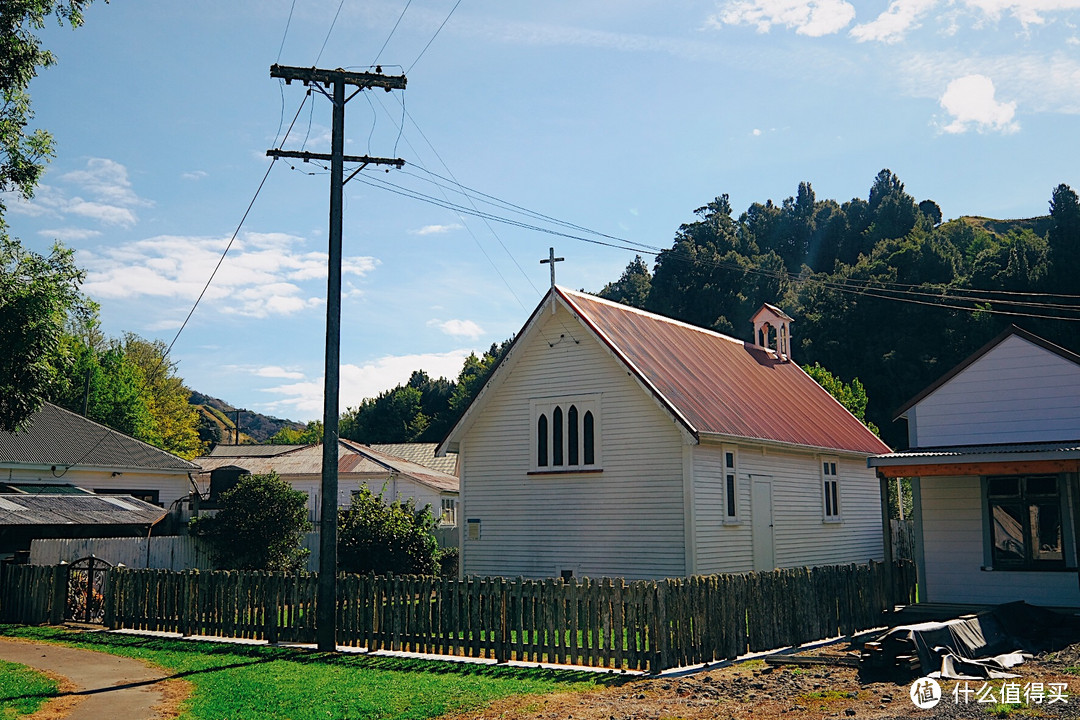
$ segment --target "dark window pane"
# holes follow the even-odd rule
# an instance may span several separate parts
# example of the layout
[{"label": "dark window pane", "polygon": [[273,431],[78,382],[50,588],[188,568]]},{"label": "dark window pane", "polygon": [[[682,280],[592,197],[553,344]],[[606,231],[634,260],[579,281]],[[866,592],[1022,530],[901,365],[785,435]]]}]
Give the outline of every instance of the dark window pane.
[{"label": "dark window pane", "polygon": [[997,497],[1019,497],[1020,493],[1020,478],[1016,477],[992,477],[988,479],[988,491],[990,496]]},{"label": "dark window pane", "polygon": [[571,405],[567,413],[568,437],[567,443],[568,461],[568,465],[575,466],[579,464],[578,431],[578,411],[575,405]]},{"label": "dark window pane", "polygon": [[[832,515],[839,515],[838,498],[838,483],[833,480],[830,484],[830,488],[832,499]],[[835,464],[833,467],[834,472],[833,473],[835,476]]]},{"label": "dark window pane", "polygon": [[823,465],[824,474],[829,476],[829,462],[824,462]]},{"label": "dark window pane", "polygon": [[563,415],[561,407],[556,406],[553,412],[552,427],[552,466],[563,466]]},{"label": "dark window pane", "polygon": [[1041,477],[1030,477],[1026,479],[1026,489],[1027,495],[1041,495],[1045,496],[1049,495],[1056,496],[1058,493],[1057,478],[1053,476],[1048,477],[1043,476]]},{"label": "dark window pane", "polygon": [[547,466],[548,462],[548,422],[545,414],[541,414],[537,423],[537,465],[541,467]]},{"label": "dark window pane", "polygon": [[1030,522],[1032,536],[1033,560],[1041,560],[1059,561],[1064,560],[1062,526],[1060,508],[1058,504],[1034,504],[1029,506]]},{"label": "dark window pane", "polygon": [[1010,505],[1004,505],[992,504],[991,509],[992,516],[993,556],[995,562],[1016,563],[1023,563],[1026,559],[1025,541],[1023,523],[1023,513],[1021,507]]},{"label": "dark window pane", "polygon": [[727,452],[725,455],[725,464],[726,468],[730,469],[734,469],[735,465],[735,452]]},{"label": "dark window pane", "polygon": [[583,438],[584,460],[584,465],[591,465],[595,464],[595,447],[594,424],[594,418],[591,411],[586,411],[583,420]]},{"label": "dark window pane", "polygon": [[837,475],[837,468],[836,463],[831,463],[829,464],[830,468],[830,473],[833,477]]},{"label": "dark window pane", "polygon": [[827,517],[829,517],[835,514],[832,503],[832,498],[830,490],[830,483],[827,479],[824,484],[825,508],[825,513]]},{"label": "dark window pane", "polygon": [[736,518],[736,482],[734,474],[728,474],[726,477],[726,513],[729,518]]}]

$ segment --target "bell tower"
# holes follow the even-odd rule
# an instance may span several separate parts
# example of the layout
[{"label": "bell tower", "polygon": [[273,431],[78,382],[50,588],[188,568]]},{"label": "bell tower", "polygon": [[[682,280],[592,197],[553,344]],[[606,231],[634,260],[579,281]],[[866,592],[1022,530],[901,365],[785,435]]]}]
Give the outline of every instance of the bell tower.
[{"label": "bell tower", "polygon": [[792,339],[790,331],[790,325],[794,320],[775,305],[764,303],[754,314],[751,319],[754,330],[754,337],[753,342],[756,346],[774,351],[779,359],[784,362],[791,362],[791,349]]}]

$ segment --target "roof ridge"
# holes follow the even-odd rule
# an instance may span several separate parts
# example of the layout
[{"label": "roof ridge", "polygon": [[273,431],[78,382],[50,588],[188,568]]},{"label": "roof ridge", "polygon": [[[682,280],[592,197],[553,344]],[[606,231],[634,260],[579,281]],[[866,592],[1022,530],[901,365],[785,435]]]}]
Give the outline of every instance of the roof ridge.
[{"label": "roof ridge", "polygon": [[669,324],[696,331],[734,343],[742,345],[750,345],[775,355],[775,350],[754,345],[748,341],[743,340],[706,328],[638,308],[613,301],[592,294],[572,290],[560,286],[556,286],[559,292],[592,301],[599,302],[623,311],[634,313]]},{"label": "roof ridge", "polygon": [[[46,405],[69,416],[76,422],[89,423],[105,431],[105,435],[98,441],[98,445],[93,448],[83,456],[83,460],[108,438],[122,438],[130,440],[148,450],[182,462],[194,469],[198,469],[197,465],[168,451],[161,449],[122,431],[110,427],[85,416],[79,414],[53,403],[47,401],[43,403],[42,410]],[[131,454],[130,448],[126,447],[121,443],[117,443],[124,453],[134,465],[138,467],[138,459]],[[80,462],[66,467],[76,467],[84,463]]]}]

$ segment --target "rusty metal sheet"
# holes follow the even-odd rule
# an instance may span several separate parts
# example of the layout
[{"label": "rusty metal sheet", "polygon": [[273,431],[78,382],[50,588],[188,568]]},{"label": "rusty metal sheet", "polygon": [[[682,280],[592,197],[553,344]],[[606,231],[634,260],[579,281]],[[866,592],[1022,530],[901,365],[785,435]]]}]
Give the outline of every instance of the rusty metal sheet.
[{"label": "rusty metal sheet", "polygon": [[734,338],[559,287],[558,292],[577,313],[641,379],[645,380],[675,415],[682,415],[692,432],[758,439],[843,451],[873,454],[888,453],[890,448],[865,427],[795,363],[778,360],[775,353]]}]

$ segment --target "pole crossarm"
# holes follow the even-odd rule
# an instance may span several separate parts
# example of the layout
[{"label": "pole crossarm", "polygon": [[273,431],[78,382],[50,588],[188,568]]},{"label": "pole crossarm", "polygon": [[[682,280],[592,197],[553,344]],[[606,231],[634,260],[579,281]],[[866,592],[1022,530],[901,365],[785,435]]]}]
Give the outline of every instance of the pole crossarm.
[{"label": "pole crossarm", "polygon": [[379,73],[358,72],[346,71],[341,69],[331,70],[308,67],[283,66],[275,64],[270,67],[270,77],[284,79],[288,85],[293,80],[298,80],[306,83],[320,83],[324,85],[339,83],[365,88],[370,87],[378,87],[388,91],[396,89],[405,89],[407,81],[405,75],[395,76],[390,76]]},{"label": "pole crossarm", "polygon": [[[314,153],[306,151],[288,151],[276,149],[266,151],[266,156],[277,158],[294,158],[307,162],[314,160],[333,161],[333,154],[319,153]],[[407,163],[401,158],[383,158],[377,157],[342,155],[342,162],[382,165],[392,165],[400,169]]]}]

